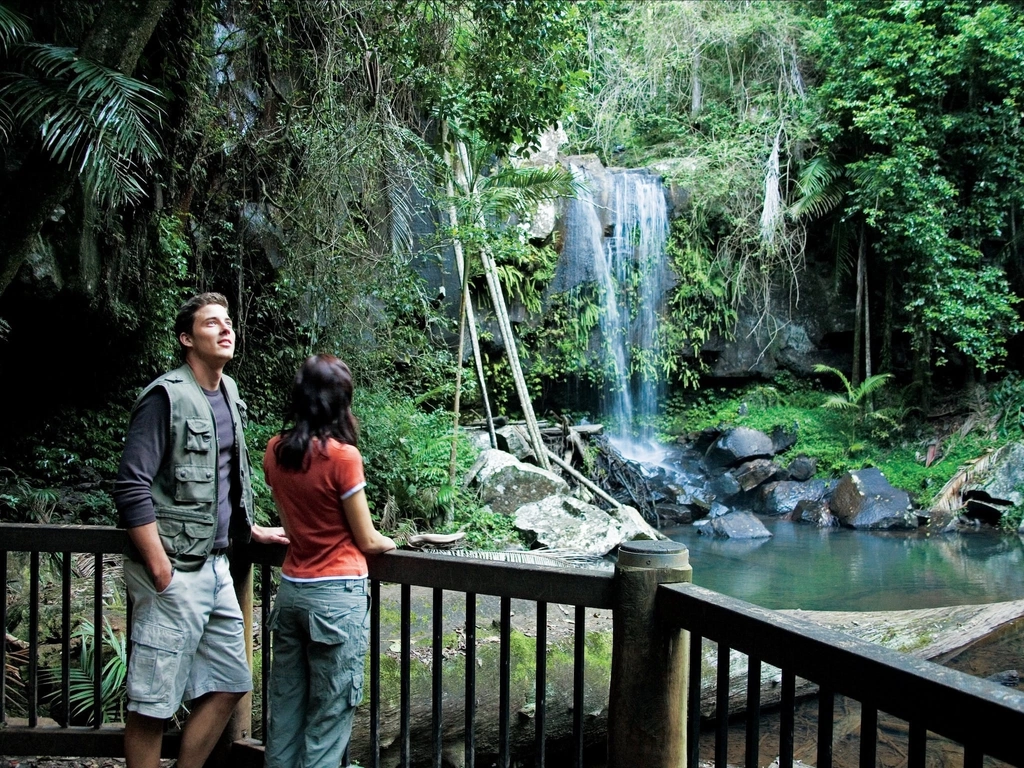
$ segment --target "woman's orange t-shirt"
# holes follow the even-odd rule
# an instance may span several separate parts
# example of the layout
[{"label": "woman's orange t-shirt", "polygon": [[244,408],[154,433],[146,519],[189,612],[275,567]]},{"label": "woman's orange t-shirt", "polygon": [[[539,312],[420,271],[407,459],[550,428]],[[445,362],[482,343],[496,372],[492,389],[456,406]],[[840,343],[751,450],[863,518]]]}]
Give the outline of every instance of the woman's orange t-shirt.
[{"label": "woman's orange t-shirt", "polygon": [[325,444],[315,438],[310,444],[308,469],[301,471],[293,471],[282,468],[277,461],[274,449],[280,441],[280,436],[275,436],[269,441],[264,458],[264,472],[267,483],[271,488],[290,542],[282,569],[283,576],[303,580],[308,579],[365,577],[368,573],[366,559],[356,545],[342,507],[342,501],[364,488],[365,479],[361,455],[354,446],[330,438]]}]

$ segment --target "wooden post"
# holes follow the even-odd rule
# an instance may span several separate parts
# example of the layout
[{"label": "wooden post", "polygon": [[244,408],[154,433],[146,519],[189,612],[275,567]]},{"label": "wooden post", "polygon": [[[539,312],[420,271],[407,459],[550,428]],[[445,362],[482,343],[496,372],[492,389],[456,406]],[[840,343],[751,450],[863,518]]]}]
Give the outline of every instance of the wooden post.
[{"label": "wooden post", "polygon": [[617,593],[613,624],[613,649],[609,707],[608,768],[684,768],[686,756],[686,700],[688,675],[689,632],[662,625],[656,613],[655,600],[658,584],[692,581],[692,573],[686,546],[672,541],[634,541],[620,546],[616,569]]}]

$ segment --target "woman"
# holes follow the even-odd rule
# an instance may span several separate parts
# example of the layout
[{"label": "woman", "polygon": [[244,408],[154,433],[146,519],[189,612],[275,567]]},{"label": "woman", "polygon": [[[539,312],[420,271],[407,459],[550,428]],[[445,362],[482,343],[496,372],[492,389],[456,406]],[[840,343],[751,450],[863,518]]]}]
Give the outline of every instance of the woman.
[{"label": "woman", "polygon": [[337,768],[349,742],[355,706],[360,702],[368,631],[367,566],[365,556],[395,549],[395,542],[375,530],[367,504],[362,460],[357,448],[357,423],[350,410],[353,386],[348,366],[330,354],[308,357],[295,378],[287,427],[269,441],[264,460],[264,472],[290,542],[283,568],[280,588],[269,620],[274,643],[269,689],[270,720],[266,756],[266,768]]}]

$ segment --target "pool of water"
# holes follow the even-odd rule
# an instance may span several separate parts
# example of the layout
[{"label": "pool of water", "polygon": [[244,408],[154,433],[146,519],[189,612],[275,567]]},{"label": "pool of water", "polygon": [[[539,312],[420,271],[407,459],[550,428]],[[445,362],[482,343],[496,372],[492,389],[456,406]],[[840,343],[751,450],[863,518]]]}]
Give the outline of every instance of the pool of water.
[{"label": "pool of water", "polygon": [[691,525],[662,531],[688,547],[695,584],[772,609],[841,610],[861,611],[911,609],[994,602],[1024,598],[1024,545],[1018,537],[983,531],[957,534],[895,533],[858,531],[847,529],[821,529],[805,524],[762,518],[774,537],[755,541],[727,540],[700,535]]}]

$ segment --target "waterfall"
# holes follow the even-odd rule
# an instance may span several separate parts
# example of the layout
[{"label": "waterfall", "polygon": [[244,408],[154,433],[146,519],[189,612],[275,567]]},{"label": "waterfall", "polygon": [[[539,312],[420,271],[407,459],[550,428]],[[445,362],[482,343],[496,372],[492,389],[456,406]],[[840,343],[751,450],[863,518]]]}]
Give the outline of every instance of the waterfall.
[{"label": "waterfall", "polygon": [[607,414],[615,419],[617,443],[624,453],[637,454],[653,441],[652,419],[657,415],[658,401],[662,391],[655,364],[660,352],[658,324],[668,286],[669,274],[664,253],[668,230],[667,206],[660,178],[645,171],[614,171],[607,174],[607,202],[602,210],[595,198],[594,181],[583,169],[573,167],[573,173],[584,178],[587,188],[569,208],[566,225],[566,249],[588,259],[576,258],[577,263],[588,263],[594,271],[589,276],[598,286],[602,307],[600,328],[603,339],[603,352],[610,357],[614,379],[605,387],[611,404]]}]

